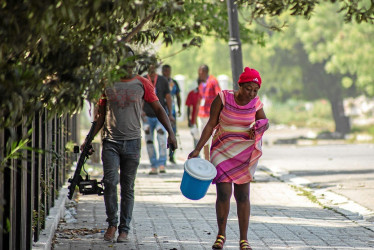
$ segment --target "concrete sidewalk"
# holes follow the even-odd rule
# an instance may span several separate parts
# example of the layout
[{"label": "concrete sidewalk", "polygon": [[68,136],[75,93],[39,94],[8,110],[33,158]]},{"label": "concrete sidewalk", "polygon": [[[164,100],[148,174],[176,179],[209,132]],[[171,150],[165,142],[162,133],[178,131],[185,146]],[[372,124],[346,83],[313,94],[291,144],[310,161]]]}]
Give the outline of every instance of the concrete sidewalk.
[{"label": "concrete sidewalk", "polygon": [[[61,220],[56,231],[53,248],[57,250],[68,249],[173,249],[210,249],[217,232],[215,213],[215,185],[211,185],[206,196],[198,201],[191,201],[182,195],[179,188],[183,172],[183,166],[180,160],[177,165],[168,166],[166,174],[148,175],[149,167],[146,163],[140,165],[136,182],[135,205],[131,229],[128,243],[104,242],[103,237],[107,225],[103,197],[94,195],[85,196],[79,195],[76,207],[76,222],[68,222]],[[300,195],[300,190],[272,176],[265,167],[260,166],[256,174],[256,181],[251,184],[251,217],[248,237],[253,249],[374,249],[374,229],[369,225],[355,221],[333,210],[325,209],[308,199],[308,195]],[[231,209],[227,227],[227,241],[224,249],[239,249],[239,233],[235,202],[232,197]]]}]

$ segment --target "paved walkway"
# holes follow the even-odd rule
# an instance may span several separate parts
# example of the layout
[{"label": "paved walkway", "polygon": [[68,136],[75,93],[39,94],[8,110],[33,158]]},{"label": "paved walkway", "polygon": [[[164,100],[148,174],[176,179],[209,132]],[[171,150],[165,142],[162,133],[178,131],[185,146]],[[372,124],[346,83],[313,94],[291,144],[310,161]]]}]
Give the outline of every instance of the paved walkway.
[{"label": "paved walkway", "polygon": [[[136,201],[133,215],[132,226],[127,243],[104,242],[103,236],[107,226],[103,198],[95,195],[84,196],[79,195],[76,207],[76,222],[69,222],[61,221],[55,234],[54,245],[54,250],[77,249],[82,250],[91,249],[210,249],[216,235],[215,202],[215,186],[211,185],[206,196],[198,201],[190,201],[182,195],[179,188],[183,172],[182,162],[180,164],[169,166],[166,174],[154,176],[148,175],[149,166],[142,164],[139,169],[136,182]],[[253,249],[374,249],[374,228],[364,223],[360,223],[332,210],[325,209],[310,200],[307,195],[301,195],[299,190],[286,183],[279,180],[268,173],[266,167],[259,167],[256,176],[256,182],[251,184],[251,218],[248,236]],[[227,241],[224,249],[238,249],[239,234],[235,203],[232,198],[231,208],[227,228]]]}]

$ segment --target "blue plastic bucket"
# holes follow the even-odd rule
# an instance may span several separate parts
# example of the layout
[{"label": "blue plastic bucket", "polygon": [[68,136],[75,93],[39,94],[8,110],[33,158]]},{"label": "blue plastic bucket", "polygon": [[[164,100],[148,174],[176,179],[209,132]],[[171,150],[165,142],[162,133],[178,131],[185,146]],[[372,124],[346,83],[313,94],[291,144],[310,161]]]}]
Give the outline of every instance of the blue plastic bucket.
[{"label": "blue plastic bucket", "polygon": [[212,163],[203,159],[199,158],[191,158],[185,162],[184,167],[184,172],[181,184],[180,189],[183,195],[187,198],[193,200],[198,200],[204,197],[206,194],[210,184],[215,177],[217,173],[216,169]]}]

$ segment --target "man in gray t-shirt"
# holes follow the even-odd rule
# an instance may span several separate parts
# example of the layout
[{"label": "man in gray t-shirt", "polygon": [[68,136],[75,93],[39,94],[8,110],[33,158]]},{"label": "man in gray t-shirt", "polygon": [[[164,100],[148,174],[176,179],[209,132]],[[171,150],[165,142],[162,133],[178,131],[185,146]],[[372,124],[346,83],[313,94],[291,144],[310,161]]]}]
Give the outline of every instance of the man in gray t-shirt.
[{"label": "man in gray t-shirt", "polygon": [[[126,73],[122,79],[111,86],[106,87],[104,92],[98,104],[95,108],[95,115],[94,119],[97,123],[94,132],[94,136],[103,128],[102,140],[102,157],[104,173],[103,181],[104,185],[104,198],[108,224],[108,228],[104,236],[104,240],[113,241],[118,227],[119,235],[116,242],[125,242],[130,229],[130,225],[134,203],[134,183],[140,158],[141,146],[141,125],[140,121],[142,112],[143,102],[147,102],[155,115],[166,129],[169,135],[167,145],[173,148],[177,148],[177,142],[166,113],[155,94],[154,87],[150,81],[137,75],[132,74],[134,64],[124,66]],[[117,187],[119,180],[121,185],[120,218],[118,226],[118,214]],[[132,51],[127,56],[134,56]],[[118,167],[121,171],[118,175]]]}]

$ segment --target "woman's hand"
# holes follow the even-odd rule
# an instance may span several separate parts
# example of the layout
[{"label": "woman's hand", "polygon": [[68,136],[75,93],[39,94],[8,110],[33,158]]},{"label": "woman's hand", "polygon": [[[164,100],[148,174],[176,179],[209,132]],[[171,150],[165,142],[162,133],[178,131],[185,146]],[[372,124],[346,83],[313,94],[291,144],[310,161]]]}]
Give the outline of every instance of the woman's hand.
[{"label": "woman's hand", "polygon": [[200,151],[196,149],[195,149],[188,155],[188,159],[193,158],[195,158],[199,156]]},{"label": "woman's hand", "polygon": [[256,121],[255,121],[250,124],[249,137],[251,140],[255,140],[255,129]]},{"label": "woman's hand", "polygon": [[249,134],[249,138],[252,140],[256,139],[255,138],[255,129],[253,126],[251,129],[250,127]]}]

